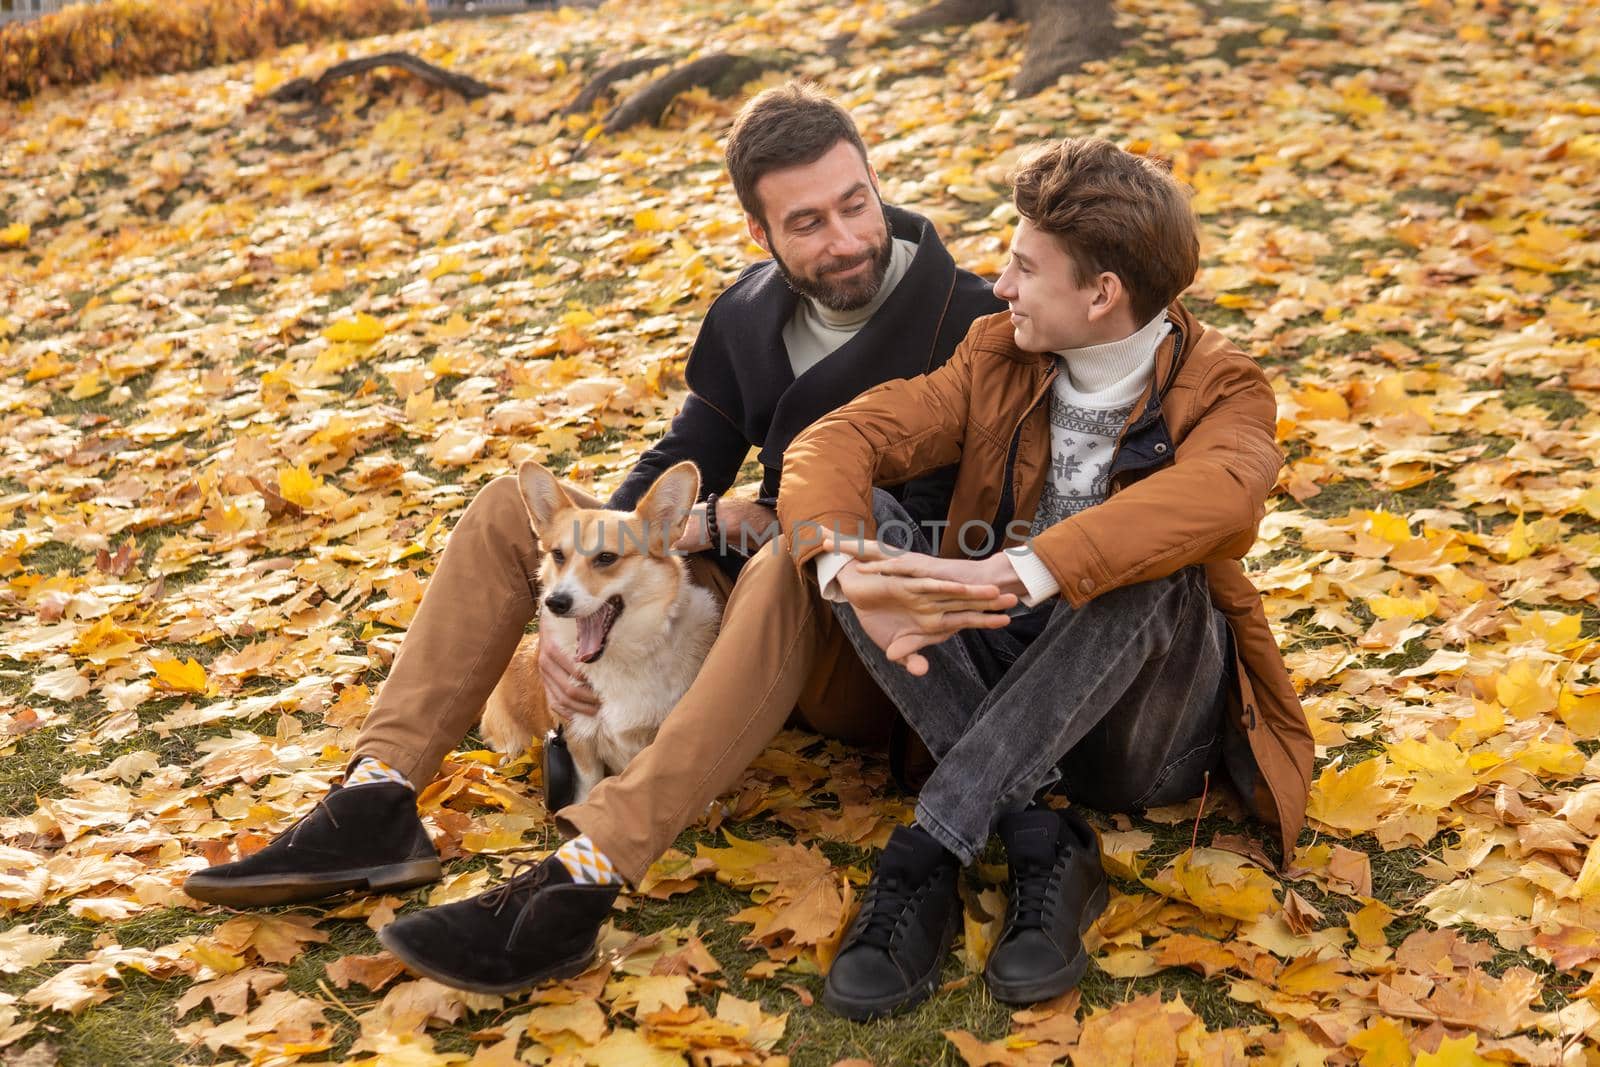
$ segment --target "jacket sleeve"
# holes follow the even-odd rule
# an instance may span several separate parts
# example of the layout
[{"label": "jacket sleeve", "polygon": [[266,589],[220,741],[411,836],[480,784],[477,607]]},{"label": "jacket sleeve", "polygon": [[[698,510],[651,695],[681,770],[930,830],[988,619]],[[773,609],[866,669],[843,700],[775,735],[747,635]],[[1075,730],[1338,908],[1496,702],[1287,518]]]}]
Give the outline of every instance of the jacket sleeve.
[{"label": "jacket sleeve", "polygon": [[1062,520],[1032,539],[1031,547],[1058,581],[1061,594],[1075,607],[1110,589],[1167,576],[1188,565],[1241,557],[1250,549],[1283,458],[1275,442],[1276,401],[1270,386],[1257,365],[1241,356],[1218,364],[1198,392],[1216,397],[1178,446],[1174,462],[1116,493],[1102,503]]},{"label": "jacket sleeve", "polygon": [[699,468],[701,476],[700,498],[714,492],[720,494],[731,488],[751,446],[742,431],[714,406],[691,392],[666,433],[641,458],[607,502],[607,507],[630,511],[663,472],[680,461],[693,460]]},{"label": "jacket sleeve", "polygon": [[869,390],[815,422],[792,441],[785,455],[777,510],[782,531],[789,536],[796,563],[805,563],[820,550],[821,533],[829,530],[847,538],[876,536],[871,513],[871,494],[874,484],[896,485],[959,462],[966,429],[973,356],[969,337],[942,367],[914,378],[893,380]]}]

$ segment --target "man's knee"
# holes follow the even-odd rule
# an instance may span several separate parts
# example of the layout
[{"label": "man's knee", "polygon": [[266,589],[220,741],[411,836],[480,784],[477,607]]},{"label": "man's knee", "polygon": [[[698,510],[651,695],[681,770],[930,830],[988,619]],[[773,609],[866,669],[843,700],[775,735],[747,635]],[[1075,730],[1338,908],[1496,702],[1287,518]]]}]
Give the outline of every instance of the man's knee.
[{"label": "man's knee", "polygon": [[787,535],[779,535],[764,545],[749,557],[739,572],[733,588],[735,594],[743,592],[747,596],[759,591],[769,596],[777,592],[790,593],[804,588],[806,578],[800,567],[796,565],[791,548],[791,541]]},{"label": "man's knee", "polygon": [[522,498],[516,475],[503,475],[492,480],[474,496],[462,521],[487,522],[493,524],[508,521],[518,521],[528,523],[528,512]]}]

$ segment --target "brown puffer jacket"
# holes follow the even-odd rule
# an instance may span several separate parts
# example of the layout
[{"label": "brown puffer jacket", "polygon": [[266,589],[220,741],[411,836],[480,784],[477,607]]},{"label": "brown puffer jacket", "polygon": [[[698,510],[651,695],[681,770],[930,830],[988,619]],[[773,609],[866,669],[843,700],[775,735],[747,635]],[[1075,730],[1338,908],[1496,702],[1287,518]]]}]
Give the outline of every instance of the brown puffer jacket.
[{"label": "brown puffer jacket", "polygon": [[[1238,561],[1252,545],[1283,456],[1275,444],[1275,400],[1271,389],[1255,362],[1175,302],[1167,311],[1175,329],[1159,349],[1152,385],[1134,408],[1111,465],[1111,495],[1102,503],[1064,519],[1032,540],[1033,549],[1058,581],[1061,595],[1075,607],[1120,586],[1165,576],[1193,563],[1204,565],[1213,602],[1229,621],[1237,657],[1238,692],[1229,721],[1247,741],[1256,767],[1229,765],[1253,813],[1278,829],[1287,864],[1305,815],[1313,755],[1311,732],[1254,589]],[[785,455],[778,512],[802,565],[819,551],[817,530],[875,534],[869,505],[872,485],[892,485],[959,461],[947,530],[939,543],[941,556],[979,555],[1024,540],[1042,492],[1050,456],[1048,397],[1059,360],[1017,348],[1007,312],[977,320],[947,364],[928,375],[881,384],[819,420],[794,440]]]}]

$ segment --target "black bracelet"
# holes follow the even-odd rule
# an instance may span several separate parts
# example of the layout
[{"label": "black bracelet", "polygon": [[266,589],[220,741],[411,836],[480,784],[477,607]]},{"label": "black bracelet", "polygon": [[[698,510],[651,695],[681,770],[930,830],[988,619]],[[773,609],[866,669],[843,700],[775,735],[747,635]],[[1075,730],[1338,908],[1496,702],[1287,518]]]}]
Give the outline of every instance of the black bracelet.
[{"label": "black bracelet", "polygon": [[720,551],[722,536],[717,517],[717,504],[719,496],[717,493],[711,493],[705,498],[706,512],[706,528],[710,549]]}]

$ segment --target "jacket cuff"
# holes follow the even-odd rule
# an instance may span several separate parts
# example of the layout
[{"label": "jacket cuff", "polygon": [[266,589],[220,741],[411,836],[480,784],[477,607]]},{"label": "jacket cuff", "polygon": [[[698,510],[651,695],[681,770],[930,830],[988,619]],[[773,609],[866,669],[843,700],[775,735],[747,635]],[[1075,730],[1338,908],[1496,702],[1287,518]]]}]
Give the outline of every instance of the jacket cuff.
[{"label": "jacket cuff", "polygon": [[841,540],[873,539],[876,535],[876,528],[870,516],[852,512],[834,511],[815,517],[785,523],[780,511],[780,522],[792,556],[796,565],[803,565],[823,552],[823,531],[832,533]]},{"label": "jacket cuff", "polygon": [[1077,609],[1110,587],[1110,576],[1098,551],[1070,517],[1051,526],[1030,541],[1027,547],[1050,572],[1057,585],[1058,595]]},{"label": "jacket cuff", "polygon": [[1056,596],[1060,590],[1059,583],[1044,563],[1028,545],[1005,550],[1003,554],[1028,591],[1022,602],[1027,607],[1032,608]]}]

